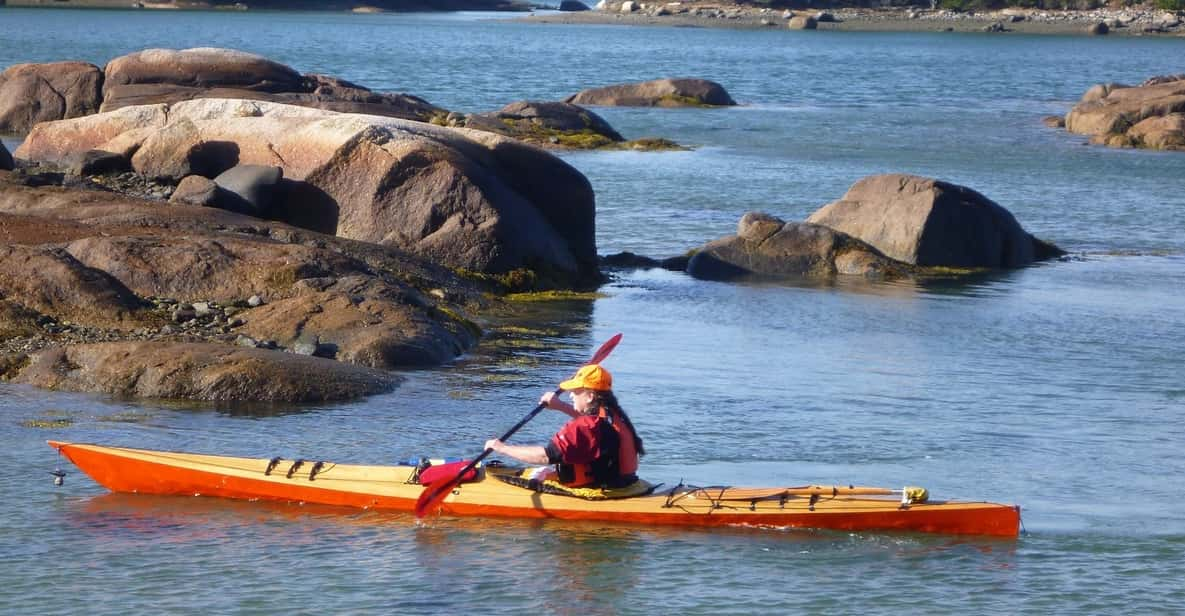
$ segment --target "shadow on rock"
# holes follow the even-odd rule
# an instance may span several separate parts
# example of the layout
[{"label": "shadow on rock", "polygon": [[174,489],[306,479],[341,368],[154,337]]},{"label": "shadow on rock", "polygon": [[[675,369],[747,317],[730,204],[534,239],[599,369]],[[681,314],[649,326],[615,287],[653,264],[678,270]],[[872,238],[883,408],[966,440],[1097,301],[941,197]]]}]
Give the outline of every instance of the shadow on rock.
[{"label": "shadow on rock", "polygon": [[333,197],[316,186],[307,182],[284,179],[278,184],[276,196],[272,204],[266,211],[264,217],[328,235],[336,235],[340,213],[340,207]]}]

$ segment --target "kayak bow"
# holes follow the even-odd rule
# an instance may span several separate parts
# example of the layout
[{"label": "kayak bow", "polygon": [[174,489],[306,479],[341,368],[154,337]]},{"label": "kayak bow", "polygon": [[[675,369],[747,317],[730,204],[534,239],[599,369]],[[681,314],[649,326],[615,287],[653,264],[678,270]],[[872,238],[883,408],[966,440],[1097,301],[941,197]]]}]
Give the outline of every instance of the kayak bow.
[{"label": "kayak bow", "polygon": [[[441,513],[462,516],[541,518],[684,526],[747,526],[819,528],[852,531],[911,531],[953,534],[1017,537],[1020,507],[986,502],[935,501],[913,502],[907,489],[903,501],[902,491],[854,486],[807,486],[788,488],[739,488],[724,486],[699,487],[681,484],[673,487],[659,487],[647,495],[616,499],[594,500],[539,492],[497,479],[501,476],[517,474],[517,469],[485,467],[474,482],[458,484],[440,504]],[[325,461],[229,457],[48,441],[52,446],[103,487],[115,492],[272,500],[411,512],[424,487],[414,481],[416,466],[376,466],[348,465]]]}]

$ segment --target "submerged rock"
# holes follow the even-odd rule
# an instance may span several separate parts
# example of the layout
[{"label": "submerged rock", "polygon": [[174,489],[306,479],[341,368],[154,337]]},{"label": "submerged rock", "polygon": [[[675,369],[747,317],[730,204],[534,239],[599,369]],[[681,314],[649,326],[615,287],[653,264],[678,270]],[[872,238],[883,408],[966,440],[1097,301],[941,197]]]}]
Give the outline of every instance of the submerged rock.
[{"label": "submerged rock", "polygon": [[521,101],[507,105],[496,112],[473,114],[466,118],[465,127],[492,132],[545,146],[558,146],[579,149],[590,149],[624,141],[623,137],[598,115],[586,109],[569,103]]},{"label": "submerged rock", "polygon": [[687,272],[694,277],[713,280],[728,280],[751,277],[779,277],[824,278],[842,274],[878,278],[902,276],[910,271],[909,266],[886,257],[867,243],[841,232],[816,224],[787,222],[764,213],[749,212],[739,220],[737,234],[716,240],[698,249],[687,265]]},{"label": "submerged rock", "polygon": [[1064,116],[1046,116],[1042,118],[1042,122],[1045,126],[1053,128],[1064,128],[1065,124]]},{"label": "submerged rock", "polygon": [[717,83],[709,80],[682,78],[678,79],[661,79],[638,83],[607,86],[585,90],[566,98],[564,102],[579,105],[617,106],[680,107],[697,106],[731,106],[736,104],[724,87]]}]

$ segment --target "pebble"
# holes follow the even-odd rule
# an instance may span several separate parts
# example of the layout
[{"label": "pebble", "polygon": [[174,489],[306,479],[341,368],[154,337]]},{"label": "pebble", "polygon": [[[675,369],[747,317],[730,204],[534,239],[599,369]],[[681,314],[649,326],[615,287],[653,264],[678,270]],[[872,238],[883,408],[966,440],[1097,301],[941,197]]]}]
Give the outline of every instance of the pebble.
[{"label": "pebble", "polygon": [[311,356],[316,355],[319,346],[318,342],[315,338],[312,340],[299,340],[293,344],[290,350],[296,354]]},{"label": "pebble", "polygon": [[[49,315],[39,315],[35,321],[41,333],[0,340],[0,353],[32,353],[51,346],[133,340],[148,341],[168,339],[192,342],[234,342],[231,329],[245,324],[244,319],[230,316],[242,310],[234,307],[222,307],[217,302],[206,300],[185,302],[172,298],[151,297],[145,299],[145,306],[168,323],[159,328],[142,326],[127,330],[93,328],[66,320],[59,321]],[[262,344],[262,348],[277,348],[276,341]],[[252,340],[251,347],[259,344]]]}]

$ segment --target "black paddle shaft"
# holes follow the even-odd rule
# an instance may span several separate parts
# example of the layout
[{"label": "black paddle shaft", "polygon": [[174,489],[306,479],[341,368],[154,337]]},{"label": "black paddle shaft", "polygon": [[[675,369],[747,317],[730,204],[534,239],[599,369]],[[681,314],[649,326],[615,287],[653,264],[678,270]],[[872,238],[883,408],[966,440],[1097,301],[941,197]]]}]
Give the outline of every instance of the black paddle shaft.
[{"label": "black paddle shaft", "polygon": [[[463,476],[471,470],[492,453],[494,449],[486,448],[480,455],[475,458],[460,471],[453,480],[441,483],[430,492],[427,502],[433,500],[438,493],[447,490],[451,491]],[[532,411],[500,437],[500,441],[506,441],[544,409],[546,405],[541,402]],[[554,395],[558,396],[564,393],[562,389],[557,388]]]},{"label": "black paddle shaft", "polygon": [[[505,442],[543,410],[546,408],[545,403],[540,403],[528,414],[498,439]],[[469,471],[476,467],[476,465],[486,458],[493,450],[487,447],[483,452],[458,473],[458,477],[462,476]],[[562,394],[564,390],[556,388],[554,395],[558,396]]]}]

